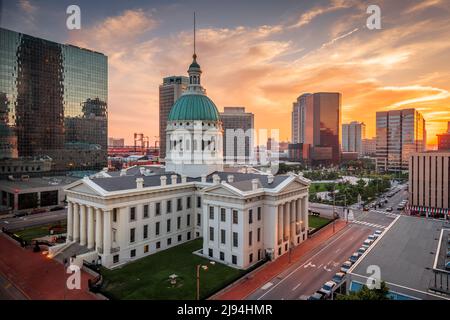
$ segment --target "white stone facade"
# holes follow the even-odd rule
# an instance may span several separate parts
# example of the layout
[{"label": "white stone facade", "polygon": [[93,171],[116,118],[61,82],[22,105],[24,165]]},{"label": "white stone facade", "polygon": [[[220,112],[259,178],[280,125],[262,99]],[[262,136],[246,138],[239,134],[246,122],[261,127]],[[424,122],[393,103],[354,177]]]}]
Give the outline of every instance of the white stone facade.
[{"label": "white stone facade", "polygon": [[[234,177],[228,174],[222,173],[199,179],[188,179],[184,176],[174,175],[157,175],[149,177],[133,176],[122,176],[106,178],[84,178],[67,187],[68,215],[67,223],[68,229],[68,242],[76,242],[97,253],[101,264],[110,269],[187,241],[203,236],[203,255],[210,258],[237,268],[245,269],[265,258],[267,253],[274,259],[288,251],[290,247],[300,243],[307,238],[307,226],[308,181],[296,175],[283,176],[271,186],[272,176],[249,174],[234,174],[241,180],[234,183]],[[108,190],[108,183],[120,190]],[[224,244],[221,238],[221,234],[225,235]],[[133,181],[133,187],[125,184]],[[210,210],[214,210],[214,214],[210,218]],[[124,188],[117,188],[120,184],[124,184]],[[210,228],[214,234],[211,239]],[[232,240],[237,237],[237,243]],[[247,177],[253,178],[250,182]]]}]

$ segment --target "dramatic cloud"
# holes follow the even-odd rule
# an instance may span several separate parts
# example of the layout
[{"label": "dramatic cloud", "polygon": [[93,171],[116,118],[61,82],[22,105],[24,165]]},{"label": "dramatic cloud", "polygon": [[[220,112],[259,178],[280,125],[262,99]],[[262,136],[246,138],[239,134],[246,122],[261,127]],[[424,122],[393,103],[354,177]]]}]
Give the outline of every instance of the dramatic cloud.
[{"label": "dramatic cloud", "polygon": [[[197,48],[198,60],[203,70],[203,85],[220,110],[229,105],[244,106],[255,115],[256,128],[280,129],[280,139],[290,139],[290,116],[292,104],[300,94],[307,92],[334,91],[343,93],[343,122],[357,120],[366,122],[368,136],[375,135],[375,112],[389,108],[414,107],[421,111],[428,122],[427,129],[430,144],[435,142],[435,134],[443,130],[450,117],[449,77],[450,65],[446,59],[450,53],[450,25],[448,17],[427,18],[411,20],[410,16],[391,16],[412,7],[407,5],[392,10],[393,2],[387,2],[382,8],[384,22],[382,30],[370,31],[365,28],[365,3],[349,1],[331,1],[329,6],[314,7],[303,13],[294,24],[287,23],[292,17],[275,25],[220,27],[199,25],[197,35]],[[103,52],[109,56],[109,79],[110,135],[125,137],[129,142],[133,131],[143,132],[152,138],[158,134],[158,89],[163,77],[171,75],[185,75],[192,58],[193,37],[191,31],[171,32],[162,36],[158,33],[166,21],[156,21],[150,12],[139,10],[126,11],[72,35],[72,42]],[[318,32],[314,19],[328,12],[339,12],[339,16],[321,26],[321,37],[315,42]]]}]

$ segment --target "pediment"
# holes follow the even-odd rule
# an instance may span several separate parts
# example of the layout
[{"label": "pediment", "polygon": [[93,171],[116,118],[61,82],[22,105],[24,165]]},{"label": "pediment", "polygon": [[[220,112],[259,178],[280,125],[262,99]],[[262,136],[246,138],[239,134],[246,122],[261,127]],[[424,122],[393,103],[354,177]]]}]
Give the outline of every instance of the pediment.
[{"label": "pediment", "polygon": [[100,195],[99,193],[87,185],[83,183],[73,186],[67,189],[67,191],[71,191],[79,193],[83,193],[93,195]]}]

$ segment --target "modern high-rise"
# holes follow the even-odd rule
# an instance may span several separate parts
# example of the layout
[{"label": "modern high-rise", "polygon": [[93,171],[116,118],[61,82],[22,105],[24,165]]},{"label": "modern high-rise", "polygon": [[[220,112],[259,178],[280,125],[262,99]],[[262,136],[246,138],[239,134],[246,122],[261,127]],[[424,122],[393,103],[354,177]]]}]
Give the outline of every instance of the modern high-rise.
[{"label": "modern high-rise", "polygon": [[[103,54],[71,45],[61,44],[5,29],[0,28],[0,140],[2,161],[25,163],[30,159],[51,158],[51,170],[55,172],[74,170],[99,170],[107,165],[107,106],[108,90],[107,57]],[[11,166],[11,174],[23,172],[23,168]],[[36,167],[36,173],[41,168]]]},{"label": "modern high-rise", "polygon": [[123,147],[125,146],[125,142],[124,138],[117,138],[109,137],[108,140],[108,147]]},{"label": "modern high-rise", "polygon": [[172,76],[163,78],[163,83],[159,87],[159,135],[160,157],[163,160],[166,156],[166,131],[168,116],[175,102],[187,88],[189,84],[189,78],[185,76]]},{"label": "modern high-rise", "polygon": [[449,120],[448,125],[447,132],[445,133],[439,134],[437,135],[438,143],[438,150],[441,151],[450,151],[450,122]]},{"label": "modern high-rise", "polygon": [[223,153],[225,162],[229,162],[246,163],[250,160],[250,156],[253,150],[254,144],[254,138],[253,134],[254,124],[254,114],[249,112],[245,112],[245,107],[224,107],[224,112],[220,113],[220,118],[222,122],[223,132]]},{"label": "modern high-rise", "polygon": [[303,160],[309,162],[314,165],[321,164],[327,165],[332,164],[338,164],[340,160],[341,144],[340,134],[341,124],[341,101],[342,97],[340,93],[332,93],[322,92],[311,94],[309,93],[301,95],[293,105],[292,120],[292,139],[294,144],[298,143],[302,144],[303,156]]},{"label": "modern high-rise", "polygon": [[373,138],[369,139],[363,139],[362,142],[362,155],[365,156],[372,156],[376,155],[376,138]]},{"label": "modern high-rise", "polygon": [[353,122],[342,125],[342,146],[343,152],[355,152],[362,156],[363,153],[363,147],[362,142],[365,138],[366,126],[363,122],[359,122],[353,121]]},{"label": "modern high-rise", "polygon": [[381,171],[396,172],[408,170],[408,164],[411,154],[417,152],[421,152],[425,151],[426,137],[425,120],[420,112],[414,109],[406,109],[402,110],[396,110],[376,112],[376,129],[377,143],[376,147],[377,169]]},{"label": "modern high-rise", "polygon": [[409,158],[409,202],[411,214],[418,214],[442,218],[449,214],[450,202],[450,152],[421,152],[411,154]]}]

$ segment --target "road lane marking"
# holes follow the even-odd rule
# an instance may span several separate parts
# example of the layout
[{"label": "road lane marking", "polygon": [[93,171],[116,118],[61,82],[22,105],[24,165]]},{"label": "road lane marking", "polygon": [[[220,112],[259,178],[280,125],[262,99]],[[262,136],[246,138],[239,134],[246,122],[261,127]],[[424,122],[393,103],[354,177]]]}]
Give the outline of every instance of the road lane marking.
[{"label": "road lane marking", "polygon": [[297,272],[300,268],[304,267],[307,263],[311,263],[311,260],[320,254],[326,249],[332,245],[341,238],[348,232],[353,229],[350,226],[349,228],[336,238],[334,239],[324,247],[317,252],[309,259],[305,262],[296,268],[283,279],[273,286],[256,300],[260,300],[274,289],[281,283],[283,282],[293,274]]},{"label": "road lane marking", "polygon": [[321,268],[323,264],[321,264],[317,267],[320,269]]},{"label": "road lane marking", "polygon": [[295,286],[292,290],[293,291],[294,291],[299,288],[302,283],[301,281],[300,283]]},{"label": "road lane marking", "polygon": [[274,284],[271,282],[269,282],[267,283],[261,287],[261,290],[266,290],[272,286]]}]

